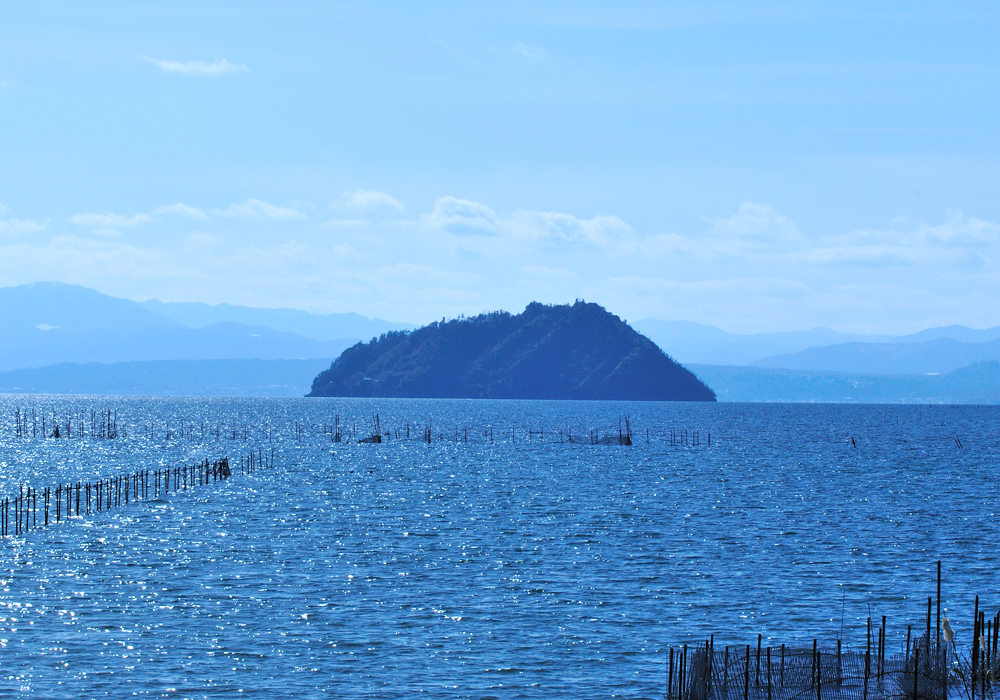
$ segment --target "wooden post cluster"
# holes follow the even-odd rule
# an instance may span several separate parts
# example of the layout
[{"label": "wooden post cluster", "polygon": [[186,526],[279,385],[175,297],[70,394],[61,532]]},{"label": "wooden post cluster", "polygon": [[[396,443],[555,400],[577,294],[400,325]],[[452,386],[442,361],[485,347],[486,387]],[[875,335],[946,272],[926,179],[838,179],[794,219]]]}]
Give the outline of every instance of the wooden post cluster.
[{"label": "wooden post cluster", "polygon": [[240,457],[240,466],[241,474],[249,474],[263,468],[273,468],[274,464],[274,450],[270,449],[270,453],[266,452],[260,447],[257,452],[251,451],[246,455]]},{"label": "wooden post cluster", "polygon": [[[89,417],[86,413],[78,412],[58,417],[54,409],[49,413],[32,408],[29,416],[28,410],[17,408],[15,412],[15,436],[25,438],[72,438],[75,434],[77,438],[94,438],[113,439],[119,436],[117,409],[106,408],[91,410]],[[122,437],[126,436],[126,429],[122,425]]]}]

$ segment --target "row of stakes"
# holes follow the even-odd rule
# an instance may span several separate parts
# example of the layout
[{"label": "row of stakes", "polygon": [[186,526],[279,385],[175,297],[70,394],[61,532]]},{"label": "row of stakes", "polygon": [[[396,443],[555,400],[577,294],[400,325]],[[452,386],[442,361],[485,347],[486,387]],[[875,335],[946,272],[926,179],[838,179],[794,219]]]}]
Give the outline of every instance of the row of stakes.
[{"label": "row of stakes", "polygon": [[[721,653],[714,648],[714,635],[696,648],[668,649],[666,660],[666,690],[664,697],[668,700],[727,700],[822,699],[824,693],[847,699],[902,698],[906,700],[945,700],[956,695],[969,700],[996,698],[1000,665],[1000,612],[988,620],[976,595],[971,640],[967,653],[961,651],[947,617],[941,617],[941,561],[938,565],[936,626],[932,626],[933,598],[928,596],[924,634],[914,637],[912,626],[907,627],[904,653],[890,660],[887,654],[886,616],[881,617],[881,628],[874,627],[871,617],[867,622],[867,644],[863,651],[844,651],[838,638],[835,649],[822,649],[814,639],[811,649],[775,648],[773,664],[771,647],[762,648],[762,635],[758,635],[754,663],[752,647],[726,647]],[[885,683],[890,677],[894,680],[889,688]]]},{"label": "row of stakes", "polygon": [[[77,435],[81,437],[87,436],[88,421],[85,412],[66,417],[64,421],[59,421],[53,410],[50,421],[44,411],[37,413],[35,407],[31,409],[30,422],[28,412],[19,408],[15,410],[15,436],[20,437],[37,437],[40,429],[41,437],[63,438],[71,438],[75,423]],[[117,410],[106,408],[99,411],[90,410],[89,423],[91,437],[113,439],[119,437]],[[123,424],[121,436],[126,437],[126,431]]]},{"label": "row of stakes", "polygon": [[[16,408],[14,415],[14,435],[21,438],[69,439],[73,437],[111,439],[128,437],[128,427],[123,421],[119,427],[117,410],[109,408],[90,411],[89,419],[85,411],[58,418],[54,410],[49,414],[31,409],[30,416],[27,409]],[[180,420],[180,427],[167,427],[164,432],[164,439],[186,439],[195,440],[199,431],[201,440],[214,435],[217,441],[224,439],[250,439],[248,424],[223,428],[221,424],[207,425],[203,421],[199,424],[192,421]],[[158,434],[154,425],[142,424],[141,434],[148,439],[153,439]],[[263,426],[264,439],[271,440],[273,431],[273,426]],[[299,430],[296,423],[297,436]]]},{"label": "row of stakes", "polygon": [[[113,439],[119,437],[119,423],[116,409],[91,410],[89,417],[82,411],[60,421],[53,410],[50,417],[32,407],[29,418],[28,410],[17,408],[15,412],[15,434],[19,437],[38,437],[39,433],[46,438],[72,438],[75,429],[77,437],[87,437],[89,421],[90,437]],[[341,427],[339,414],[332,425],[322,425],[323,433],[331,436],[333,442],[352,441],[356,439],[363,443],[379,443],[390,438],[411,439],[410,422],[404,428],[382,431],[377,415],[373,419],[375,430],[358,439],[357,423],[350,431]],[[549,431],[550,435],[559,434],[559,442],[578,443],[631,445],[634,436],[626,416],[624,430],[620,419],[618,434],[601,436],[597,430],[591,430],[588,441],[572,435],[572,428],[566,431],[565,438],[562,430]],[[223,431],[221,425],[206,427],[203,421],[200,425],[201,438],[214,435],[218,441],[224,434],[226,439],[249,439],[249,426],[228,427]],[[669,446],[702,446],[700,431],[670,428],[668,439]],[[195,439],[197,423],[181,421],[179,437]],[[432,424],[429,420],[422,432],[422,441],[430,443],[432,439]],[[299,441],[306,433],[305,427],[296,421],[294,425],[295,439]],[[544,440],[545,431],[528,429],[528,442],[536,436]],[[493,427],[484,428],[484,441],[493,442]],[[152,425],[143,425],[143,434],[151,439],[155,432]],[[166,440],[178,437],[178,431],[168,428],[165,433]],[[959,436],[951,438],[958,449],[965,448]],[[264,439],[271,440],[273,426],[266,426]],[[854,449],[858,446],[853,434],[846,438]],[[127,438],[127,427],[122,423],[120,436]],[[455,441],[462,441],[458,428],[455,428]],[[464,441],[468,443],[468,427],[463,429]],[[646,429],[646,442],[650,444],[650,431]],[[707,444],[711,447],[711,433],[707,433]],[[511,428],[511,441],[515,440],[515,429]],[[440,440],[446,439],[443,433],[436,436]]]},{"label": "row of stakes", "polygon": [[[81,413],[59,421],[53,411],[49,421],[44,413],[15,409],[15,432],[18,437],[38,437],[39,433],[46,438],[71,438],[74,434],[79,437],[91,437],[112,439],[127,436],[127,427],[123,424],[119,427],[117,411],[109,408],[99,412],[92,410],[88,422],[86,414]],[[323,435],[330,435],[332,442],[356,441],[360,443],[379,443],[393,439],[411,439],[411,423],[406,421],[405,427],[383,430],[378,414],[372,416],[373,429],[370,433],[359,432],[357,424],[349,429],[342,427],[338,414],[333,425],[322,425]],[[629,417],[625,416],[623,422],[620,418],[617,433],[603,434],[597,429],[591,429],[586,438],[573,434],[572,428],[547,431],[551,442],[558,438],[558,443],[631,446],[634,440],[642,438],[633,433]],[[667,439],[670,446],[694,447],[703,445],[700,431],[671,428]],[[167,429],[164,437],[195,438],[197,423],[182,421],[179,431]],[[442,441],[447,439],[443,431],[434,436],[433,421],[428,421],[419,434],[420,440],[429,444],[436,439]],[[225,428],[225,439],[248,439],[249,426]],[[201,438],[214,435],[217,440],[224,436],[220,424],[214,427],[201,424]],[[469,428],[454,427],[454,442],[469,442]],[[545,441],[546,430],[528,428],[527,441]],[[299,441],[306,433],[305,426],[296,421],[294,425],[295,439]],[[494,443],[494,427],[485,427],[482,436],[485,442]],[[142,425],[142,434],[149,439],[154,436],[154,426]],[[265,430],[266,439],[270,439],[274,427],[268,426]],[[651,444],[650,430],[645,429],[645,442]],[[511,427],[511,442],[516,441],[516,428]],[[711,447],[711,433],[707,434],[707,444]]]},{"label": "row of stakes", "polygon": [[[335,423],[322,425],[323,434],[329,436],[332,442],[336,443],[357,441],[362,444],[378,444],[392,440],[410,440],[418,437],[420,441],[429,444],[435,440],[442,441],[447,439],[443,430],[434,435],[433,421],[429,421],[419,433],[414,425],[411,437],[411,424],[407,421],[403,427],[394,429],[383,429],[378,413],[372,415],[373,430],[369,433],[359,432],[357,424],[350,428],[342,427],[339,416],[335,417]],[[558,438],[558,443],[631,446],[637,438],[631,427],[630,417],[626,416],[619,422],[617,433],[601,435],[599,430],[591,429],[586,438],[573,434],[572,428],[547,431],[551,442]],[[700,446],[704,444],[699,430],[671,429],[669,435],[669,446]],[[454,428],[453,441],[469,443],[469,427]],[[535,430],[528,428],[527,433],[527,442],[545,441],[546,429]],[[494,443],[494,429],[489,425],[482,430],[483,442]],[[297,422],[295,426],[296,440],[305,433],[304,429]],[[650,430],[646,429],[645,440],[648,445],[651,441]],[[512,428],[510,441],[516,442],[516,428]],[[707,445],[711,447],[711,433],[707,434]]]},{"label": "row of stakes", "polygon": [[[705,700],[710,697],[720,700],[766,700],[797,698],[821,700],[826,695],[864,700],[882,698],[904,698],[908,700],[944,700],[957,695],[968,700],[996,698],[997,669],[999,665],[1000,612],[990,620],[979,608],[977,595],[972,640],[967,653],[960,652],[952,638],[934,643],[930,632],[912,639],[912,629],[908,627],[905,653],[891,660],[887,655],[884,616],[877,643],[873,645],[872,620],[868,620],[868,646],[863,652],[843,650],[839,639],[834,649],[824,649],[813,639],[812,649],[762,647],[762,637],[758,635],[755,663],[752,647],[726,647],[721,653],[714,648],[714,637],[692,651],[685,645],[679,650],[670,649],[667,657],[666,700]],[[948,638],[952,634],[945,617]],[[896,681],[887,687],[890,678]]]},{"label": "row of stakes", "polygon": [[[234,473],[227,456],[213,462],[207,459],[199,464],[138,471],[86,483],[78,482],[42,488],[21,487],[18,495],[0,500],[0,537],[19,536],[39,527],[44,527],[72,517],[119,508],[133,501],[155,497],[227,479]],[[247,474],[274,466],[274,450],[269,453],[259,450],[240,457],[240,473]]]}]

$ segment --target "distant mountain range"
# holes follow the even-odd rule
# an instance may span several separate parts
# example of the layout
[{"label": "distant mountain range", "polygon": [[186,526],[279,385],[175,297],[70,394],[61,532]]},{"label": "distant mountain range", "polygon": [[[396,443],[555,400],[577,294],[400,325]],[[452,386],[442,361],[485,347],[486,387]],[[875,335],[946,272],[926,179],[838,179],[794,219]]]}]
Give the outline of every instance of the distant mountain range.
[{"label": "distant mountain range", "polygon": [[[391,324],[350,314],[303,318],[293,310],[248,309],[244,307],[146,303],[111,297],[83,287],[56,283],[37,283],[0,289],[0,371],[37,367],[66,362],[79,363],[95,362],[104,363],[156,360],[333,358],[362,338],[398,328],[400,324]],[[248,320],[264,317],[283,327],[311,327],[316,333],[311,337],[266,326],[235,322],[238,317]],[[166,314],[178,317],[215,321],[205,326],[187,325]],[[340,327],[345,332],[341,338],[331,338]]]},{"label": "distant mountain range", "polygon": [[1000,404],[1000,362],[989,361],[972,364],[942,375],[868,374],[714,365],[688,365],[700,378],[715,389],[719,401],[734,402],[900,403],[943,404]]},{"label": "distant mountain range", "polygon": [[[323,315],[292,309],[261,309],[234,305],[125,300],[78,286],[45,282],[0,289],[0,391],[184,394],[288,395],[309,390],[309,378],[294,360],[317,360],[323,368],[357,342],[413,327],[349,313]],[[957,401],[1000,402],[1000,387],[994,394],[991,362],[1000,361],[1000,327],[975,329],[959,326],[933,328],[905,336],[847,334],[823,328],[785,333],[736,334],[695,322],[644,319],[631,324],[678,362],[690,367],[724,400],[853,400],[862,394],[874,401]],[[959,390],[955,383],[964,376],[979,377],[983,391]],[[272,363],[241,365],[239,360],[276,360]],[[1,374],[37,367],[35,373]],[[183,364],[214,360],[222,364]]]},{"label": "distant mountain range", "polygon": [[316,374],[330,366],[332,359],[317,359],[162,360],[88,364],[64,363],[42,367],[0,372],[0,393],[59,394],[96,394],[170,396],[250,396],[301,397],[307,393]]},{"label": "distant mountain range", "polygon": [[965,342],[949,338],[917,342],[863,343],[851,343],[809,348],[793,353],[764,358],[753,362],[753,366],[789,369],[878,374],[938,374],[950,372],[974,363],[1000,359],[1000,339],[983,342]]},{"label": "distant mountain range", "polygon": [[414,325],[401,323],[392,323],[375,318],[369,318],[353,313],[347,313],[320,315],[289,308],[268,309],[222,304],[215,305],[187,302],[164,302],[152,299],[141,303],[144,307],[191,328],[202,328],[221,323],[235,323],[257,327],[266,327],[276,331],[295,334],[315,340],[341,342],[345,339],[367,340],[379,336],[388,331],[412,329]]},{"label": "distant mountain range", "polygon": [[[901,348],[895,346],[929,343],[942,340],[951,340],[969,344],[981,344],[1000,339],[1000,326],[986,329],[974,329],[956,325],[929,329],[913,334],[900,336],[847,334],[823,328],[800,331],[750,334],[735,334],[707,325],[684,321],[665,321],[654,319],[643,319],[632,324],[634,328],[658,344],[675,359],[683,363],[730,365],[745,365],[756,364],[761,366],[872,373],[942,372],[976,361],[999,358],[987,352],[981,356],[970,350],[966,357],[977,357],[957,365],[949,364],[947,356],[960,346],[927,345],[928,351]],[[941,357],[940,369],[891,368],[885,364],[866,369],[865,362],[883,354],[887,356],[919,355],[923,353],[925,367],[936,351]],[[816,348],[828,348],[830,353],[817,353]],[[851,362],[847,358],[853,355],[856,359]],[[881,346],[880,351],[869,346]]]},{"label": "distant mountain range", "polygon": [[567,399],[681,401],[715,401],[715,394],[690,372],[670,359],[660,348],[617,317],[596,304],[579,301],[572,305],[529,304],[521,314],[498,312],[427,325],[410,333],[396,332],[346,350],[328,370],[316,376],[310,396],[356,397]]},{"label": "distant mountain range", "polygon": [[630,324],[639,332],[647,336],[678,362],[729,365],[744,365],[769,356],[791,353],[811,347],[858,341],[867,342],[881,342],[892,340],[893,336],[857,335],[840,333],[827,328],[819,328],[805,331],[743,334],[729,333],[713,326],[686,321],[666,321],[648,318]]}]

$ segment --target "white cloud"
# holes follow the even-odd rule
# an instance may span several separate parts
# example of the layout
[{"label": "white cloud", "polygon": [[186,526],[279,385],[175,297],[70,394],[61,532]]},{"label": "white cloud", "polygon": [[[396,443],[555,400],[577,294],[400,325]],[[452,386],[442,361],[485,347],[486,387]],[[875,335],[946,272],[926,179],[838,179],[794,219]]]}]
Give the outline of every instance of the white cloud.
[{"label": "white cloud", "polygon": [[876,229],[862,229],[835,238],[840,242],[864,244],[869,243],[914,246],[978,247],[1000,243],[1000,226],[994,223],[977,219],[966,219],[961,212],[950,212],[946,221],[942,224],[935,226],[923,223],[908,230]]},{"label": "white cloud", "polygon": [[119,214],[110,213],[100,214],[89,213],[87,214],[78,214],[70,217],[71,223],[78,225],[97,227],[101,228],[120,227],[125,227],[148,223],[154,221],[151,217],[145,214],[137,214],[131,217],[127,217]]},{"label": "white cloud", "polygon": [[0,234],[17,235],[17,234],[37,232],[44,230],[48,224],[48,220],[42,223],[31,220],[21,220],[12,218],[7,220],[0,220]]},{"label": "white cloud", "polygon": [[921,224],[908,229],[862,229],[821,239],[817,245],[792,256],[793,259],[815,264],[900,265],[946,265],[964,267],[981,265],[1000,254],[996,248],[1000,240],[1000,226],[988,221],[965,218],[961,212],[951,212],[944,224],[937,225]]},{"label": "white cloud", "polygon": [[701,251],[703,254],[720,253],[725,255],[744,256],[755,254],[780,254],[788,252],[790,246],[798,246],[804,239],[793,222],[770,206],[745,201],[740,206],[736,214],[728,218],[705,218],[710,225],[709,233],[702,239]]},{"label": "white cloud", "polygon": [[145,56],[137,57],[154,65],[164,72],[187,75],[210,76],[218,76],[236,73],[249,72],[249,68],[242,64],[234,64],[224,59],[218,60],[210,63],[202,61],[190,61],[186,62],[157,59]]},{"label": "white cloud", "polygon": [[[43,231],[47,226],[50,221],[38,222],[31,220],[22,220],[12,218],[5,220],[0,220],[0,234],[15,235],[23,233],[29,233]],[[0,214],[4,214],[8,212],[9,208],[0,202]]]},{"label": "white cloud", "polygon": [[721,256],[739,258],[748,263],[827,266],[834,265],[853,265],[861,268],[924,265],[964,268],[986,264],[992,259],[1000,259],[1000,226],[992,222],[966,217],[960,212],[951,212],[945,222],[939,225],[920,223],[905,229],[899,221],[895,228],[870,228],[823,236],[805,236],[793,222],[770,206],[745,201],[733,216],[726,218],[705,218],[710,228],[704,235],[690,239],[688,247],[681,236],[672,242],[681,250],[689,250],[700,258],[710,260]]},{"label": "white cloud", "polygon": [[516,52],[526,57],[536,59],[544,58],[547,56],[547,52],[542,48],[530,45],[523,42],[518,42],[514,48]]},{"label": "white cloud", "polygon": [[431,213],[420,218],[426,227],[439,229],[459,237],[485,236],[490,237],[500,236],[517,240],[548,244],[585,244],[605,246],[622,236],[632,234],[632,229],[617,216],[596,216],[591,219],[582,219],[566,213],[519,210],[512,215],[504,217],[499,215],[491,208],[478,202],[451,197],[444,197],[437,200]]},{"label": "white cloud", "polygon": [[689,238],[676,234],[671,233],[651,235],[641,239],[633,236],[623,240],[619,247],[619,254],[625,255],[636,254],[652,258],[665,255],[679,253],[690,253],[694,248],[694,242]]},{"label": "white cloud", "polygon": [[197,231],[187,235],[187,248],[202,248],[211,246],[219,241],[218,237],[209,233]]},{"label": "white cloud", "polygon": [[196,207],[192,207],[182,203],[177,203],[170,205],[163,205],[156,208],[153,213],[161,215],[164,214],[185,216],[196,219],[203,220],[209,218],[202,209]]},{"label": "white cloud", "polygon": [[354,228],[370,226],[370,222],[364,219],[336,219],[324,222],[319,226],[330,228]]},{"label": "white cloud", "polygon": [[942,243],[975,246],[986,244],[994,244],[1000,241],[1000,227],[995,223],[977,219],[966,219],[960,211],[950,213],[948,221],[940,226],[923,226],[918,229],[918,235],[930,241],[937,241]]},{"label": "white cloud", "polygon": [[492,209],[480,203],[448,196],[439,198],[435,203],[432,213],[428,215],[422,215],[421,219],[427,226],[440,229],[457,236],[483,235],[497,235],[500,231],[500,219]]},{"label": "white cloud", "polygon": [[360,189],[354,190],[345,190],[343,194],[334,204],[334,208],[347,208],[365,211],[376,211],[382,209],[393,209],[399,211],[405,210],[405,206],[396,199],[384,192]]},{"label": "white cloud", "polygon": [[382,267],[377,270],[377,276],[388,281],[395,282],[405,281],[409,283],[421,282],[438,284],[447,283],[451,284],[462,283],[478,283],[482,281],[482,277],[476,274],[460,270],[445,270],[427,265],[407,262],[402,262]]},{"label": "white cloud", "polygon": [[305,218],[302,213],[293,208],[277,206],[261,200],[251,198],[240,204],[234,204],[224,210],[213,210],[215,214],[222,216],[248,218],[271,218],[278,219]]},{"label": "white cloud", "polygon": [[524,273],[531,276],[551,279],[566,280],[576,279],[579,275],[569,270],[536,265],[529,265],[521,268]]},{"label": "white cloud", "polygon": [[631,227],[616,216],[596,216],[591,219],[581,219],[566,213],[519,210],[502,226],[518,237],[547,243],[562,244],[588,244],[606,247],[621,236],[632,233]]}]

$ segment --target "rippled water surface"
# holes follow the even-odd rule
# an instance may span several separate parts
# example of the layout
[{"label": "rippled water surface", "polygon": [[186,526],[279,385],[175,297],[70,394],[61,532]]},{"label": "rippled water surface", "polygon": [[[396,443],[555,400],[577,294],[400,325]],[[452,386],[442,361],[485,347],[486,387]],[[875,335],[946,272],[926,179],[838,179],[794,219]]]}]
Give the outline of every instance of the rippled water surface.
[{"label": "rippled water surface", "polygon": [[[276,467],[197,489],[134,502],[118,510],[80,517],[0,542],[0,696],[7,697],[475,697],[662,697],[665,647],[715,635],[716,645],[755,642],[757,633],[780,644],[838,637],[857,645],[867,615],[888,615],[892,646],[907,623],[920,624],[938,559],[945,561],[945,609],[961,636],[976,592],[991,616],[1000,601],[997,573],[999,410],[988,407],[936,407],[291,399],[162,399],[1,396],[0,401],[0,490],[11,497],[26,483],[38,487],[274,449]],[[620,416],[630,416],[634,445],[589,445],[592,429],[617,440]],[[93,438],[91,420],[105,408],[117,413],[119,438]],[[69,439],[42,438],[40,416],[73,422]],[[381,444],[357,444],[371,430],[375,412],[390,437]],[[36,412],[27,437],[15,434],[15,411]],[[355,439],[335,444],[329,430],[338,415],[343,429]],[[432,443],[419,439],[430,423]]]}]

